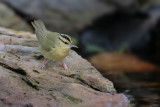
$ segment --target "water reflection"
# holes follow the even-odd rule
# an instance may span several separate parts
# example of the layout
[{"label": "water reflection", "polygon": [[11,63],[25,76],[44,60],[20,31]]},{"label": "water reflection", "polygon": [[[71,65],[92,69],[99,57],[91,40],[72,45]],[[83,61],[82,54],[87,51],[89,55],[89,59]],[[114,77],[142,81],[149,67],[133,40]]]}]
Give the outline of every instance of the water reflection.
[{"label": "water reflection", "polygon": [[131,102],[131,106],[134,107],[159,107],[160,105],[160,72],[152,72],[146,73],[148,72],[132,73],[122,73],[102,72],[102,73],[105,77],[109,78],[113,81],[118,92],[123,93],[128,97]]}]

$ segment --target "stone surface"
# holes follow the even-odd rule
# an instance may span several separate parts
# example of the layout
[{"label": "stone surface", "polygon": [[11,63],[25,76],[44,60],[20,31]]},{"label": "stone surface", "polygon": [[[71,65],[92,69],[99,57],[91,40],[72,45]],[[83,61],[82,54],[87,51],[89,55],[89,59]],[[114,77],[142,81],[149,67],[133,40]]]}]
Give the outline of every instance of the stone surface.
[{"label": "stone surface", "polygon": [[17,30],[29,31],[33,31],[31,27],[32,26],[27,25],[29,24],[27,23],[22,19],[10,8],[3,3],[0,2],[0,25],[4,27],[11,28]]},{"label": "stone surface", "polygon": [[130,11],[130,12],[134,10],[139,10],[137,11],[141,10],[139,11],[144,10],[151,8],[155,6],[159,6],[160,5],[160,1],[158,0],[100,0],[107,4],[110,3],[115,5],[117,9],[123,9],[130,8],[130,10],[121,10],[124,11]]},{"label": "stone surface", "polygon": [[0,72],[0,106],[11,106],[15,107],[19,106],[24,107],[22,106],[45,107],[69,107],[73,106],[73,107],[77,106],[81,107],[85,106],[86,107],[90,106],[99,107],[108,107],[109,104],[112,107],[128,107],[128,101],[126,97],[121,94],[117,94],[112,82],[105,78],[88,62],[84,59],[79,56],[76,52],[70,50],[70,54],[65,58],[65,62],[68,65],[69,69],[68,71],[64,71],[64,69],[60,66],[58,62],[49,61],[47,64],[46,69],[40,69],[42,62],[42,58],[39,51],[37,47],[37,41],[36,36],[32,34],[27,32],[19,32],[3,28],[0,28]]},{"label": "stone surface", "polygon": [[113,11],[114,11],[114,7],[112,5],[108,5],[101,2],[97,0],[54,0],[20,0],[22,1],[16,0],[2,0],[17,10],[22,13],[35,19],[42,19],[49,28],[55,31],[66,33],[69,32],[72,34],[73,34],[79,29],[80,29],[89,24],[96,18],[104,14],[105,13],[109,13]]},{"label": "stone surface", "polygon": [[157,66],[148,62],[142,60],[133,55],[129,54],[113,52],[107,52],[109,53],[104,53],[96,55],[92,57],[91,56],[90,62],[98,69],[104,71],[114,71],[131,72],[141,72],[158,71],[160,68]]},{"label": "stone surface", "polygon": [[113,13],[117,10],[123,12],[129,11],[128,12],[130,13],[140,11],[145,11],[152,7],[160,5],[160,1],[158,0],[108,0],[60,0],[62,1],[56,0],[42,0],[44,1],[38,0],[20,0],[22,1],[16,0],[0,0],[12,7],[14,10],[23,15],[24,18],[29,21],[35,19],[42,19],[50,29],[60,32],[65,33],[69,32],[74,36],[76,35],[79,30],[89,25],[96,19],[101,16],[108,14]]},{"label": "stone surface", "polygon": [[[116,102],[120,99],[126,99],[126,103],[127,101],[127,100],[125,96],[121,94],[117,95],[115,95],[111,98],[107,98],[103,96],[97,98],[93,100],[90,100],[92,101],[87,104],[84,104],[79,107],[122,107],[126,106],[127,107],[128,106],[124,101],[120,102]],[[115,102],[116,103],[111,103],[111,102],[114,98]]]}]

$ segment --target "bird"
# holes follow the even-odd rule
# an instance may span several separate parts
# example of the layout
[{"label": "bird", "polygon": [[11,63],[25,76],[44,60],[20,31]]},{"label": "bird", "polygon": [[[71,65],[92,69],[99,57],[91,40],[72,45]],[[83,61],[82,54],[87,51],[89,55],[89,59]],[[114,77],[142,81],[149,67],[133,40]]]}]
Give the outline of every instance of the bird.
[{"label": "bird", "polygon": [[47,62],[46,59],[49,59],[55,61],[60,61],[66,71],[68,69],[67,65],[64,63],[63,59],[68,55],[70,50],[71,50],[72,46],[74,48],[78,48],[77,46],[73,44],[71,38],[66,34],[62,34],[57,32],[53,32],[48,30],[47,29],[42,20],[35,20],[31,22],[31,23],[35,30],[36,36],[38,40],[39,44],[39,48],[42,55],[44,56],[44,60],[42,65],[41,68],[44,69]]}]

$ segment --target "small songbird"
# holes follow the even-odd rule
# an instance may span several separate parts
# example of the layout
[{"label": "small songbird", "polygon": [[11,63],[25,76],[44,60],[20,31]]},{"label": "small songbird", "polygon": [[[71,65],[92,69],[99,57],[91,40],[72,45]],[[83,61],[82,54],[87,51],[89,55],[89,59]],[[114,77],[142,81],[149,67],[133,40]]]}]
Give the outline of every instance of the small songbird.
[{"label": "small songbird", "polygon": [[[44,24],[41,20],[34,20],[36,21],[32,22],[31,23],[35,29],[35,32],[39,43],[39,47],[40,51],[44,57],[50,59],[54,61],[61,61],[62,64],[65,70],[67,70],[67,66],[63,61],[64,58],[68,55],[71,48],[73,47],[78,48],[77,46],[72,44],[71,38],[67,35],[65,34],[61,34],[56,32],[52,32],[47,30]],[[42,69],[43,67],[44,69],[47,62],[44,58],[44,60],[42,65]]]}]

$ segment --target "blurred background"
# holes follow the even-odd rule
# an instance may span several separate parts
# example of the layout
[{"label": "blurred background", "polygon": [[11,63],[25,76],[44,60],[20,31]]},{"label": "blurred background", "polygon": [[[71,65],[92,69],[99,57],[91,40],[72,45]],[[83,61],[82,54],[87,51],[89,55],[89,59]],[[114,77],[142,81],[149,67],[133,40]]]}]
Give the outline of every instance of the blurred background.
[{"label": "blurred background", "polygon": [[75,50],[84,58],[91,62],[101,73],[105,77],[110,79],[114,83],[115,87],[119,93],[124,93],[129,99],[132,107],[159,107],[160,103],[160,35],[160,0],[0,0],[0,26],[17,30],[29,31],[34,33],[34,30],[31,25],[30,22],[36,19],[40,19],[43,20],[49,30],[67,34],[71,36],[74,43],[80,47]]}]

